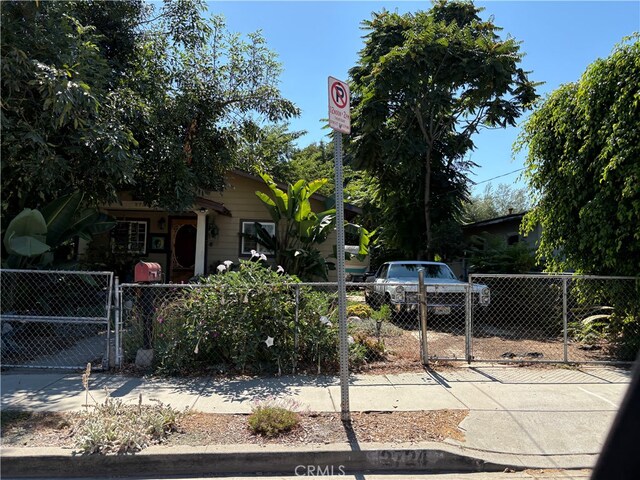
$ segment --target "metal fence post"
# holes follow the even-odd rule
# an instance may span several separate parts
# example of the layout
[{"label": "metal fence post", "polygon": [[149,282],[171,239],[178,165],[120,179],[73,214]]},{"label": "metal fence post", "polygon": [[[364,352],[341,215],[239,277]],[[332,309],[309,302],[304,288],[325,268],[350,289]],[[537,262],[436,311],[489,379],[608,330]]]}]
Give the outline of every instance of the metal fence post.
[{"label": "metal fence post", "polygon": [[472,336],[472,306],[473,296],[472,279],[470,276],[468,284],[465,287],[465,354],[467,362],[470,364],[472,360],[472,348],[471,344]]},{"label": "metal fence post", "polygon": [[563,279],[563,324],[564,346],[564,362],[568,364],[568,322],[567,315],[568,317],[567,298],[567,286],[568,278],[564,277]]},{"label": "metal fence post", "polygon": [[115,334],[115,342],[114,363],[116,368],[122,368],[121,353],[121,337],[120,322],[122,315],[122,307],[120,295],[120,290],[119,279],[116,275],[114,282],[114,312]]},{"label": "metal fence post", "polygon": [[418,272],[419,292],[419,309],[420,317],[421,337],[422,341],[421,345],[422,355],[422,361],[423,365],[428,365],[428,355],[427,332],[427,311],[426,296],[424,280],[424,269],[420,269]]},{"label": "metal fence post", "polygon": [[294,348],[293,369],[293,373],[296,373],[297,362],[297,358],[299,347],[299,284],[294,285],[295,291],[295,306],[294,329]]}]

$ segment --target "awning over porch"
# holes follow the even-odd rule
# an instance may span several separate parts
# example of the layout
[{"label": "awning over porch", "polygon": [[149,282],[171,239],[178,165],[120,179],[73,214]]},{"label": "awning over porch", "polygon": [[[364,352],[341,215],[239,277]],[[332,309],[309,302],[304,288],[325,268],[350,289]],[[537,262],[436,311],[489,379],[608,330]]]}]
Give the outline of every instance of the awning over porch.
[{"label": "awning over porch", "polygon": [[225,216],[232,217],[231,211],[226,208],[224,204],[202,197],[197,196],[195,203],[196,207],[200,208],[204,208],[215,211],[220,214]]}]

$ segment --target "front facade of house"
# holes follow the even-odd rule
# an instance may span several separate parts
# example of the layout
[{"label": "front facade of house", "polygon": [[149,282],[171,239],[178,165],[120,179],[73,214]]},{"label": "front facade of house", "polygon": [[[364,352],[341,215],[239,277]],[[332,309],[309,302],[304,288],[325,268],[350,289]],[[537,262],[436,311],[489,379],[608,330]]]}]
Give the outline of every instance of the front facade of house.
[{"label": "front facade of house", "polygon": [[[262,252],[262,247],[243,237],[241,233],[253,233],[255,222],[259,222],[268,230],[275,231],[275,226],[267,210],[254,192],[259,191],[269,194],[269,189],[261,178],[241,171],[233,171],[226,176],[227,188],[222,192],[213,192],[198,198],[191,210],[176,214],[149,208],[126,193],[121,194],[121,203],[104,206],[103,211],[116,218],[117,226],[108,234],[94,238],[92,249],[106,249],[126,255],[138,256],[143,260],[160,264],[166,281],[176,283],[187,282],[192,276],[215,272],[218,265],[227,260],[237,263],[239,259],[250,259],[252,250],[264,253],[273,261],[268,252]],[[328,198],[321,195],[315,195],[311,198],[312,210],[317,213],[331,207]],[[336,241],[335,230],[319,248],[325,258],[330,256]],[[350,219],[360,211],[355,207],[345,204],[345,216]],[[329,279],[335,280],[335,271],[329,271]],[[124,278],[120,281],[132,281],[132,278]]]},{"label": "front facade of house", "polygon": [[463,227],[463,234],[466,241],[470,242],[473,237],[485,234],[495,235],[504,239],[508,245],[512,245],[516,243],[523,242],[527,244],[532,248],[537,248],[540,238],[541,228],[538,224],[535,229],[525,236],[520,233],[521,224],[524,216],[527,212],[520,213],[510,213],[506,215],[465,225]]}]

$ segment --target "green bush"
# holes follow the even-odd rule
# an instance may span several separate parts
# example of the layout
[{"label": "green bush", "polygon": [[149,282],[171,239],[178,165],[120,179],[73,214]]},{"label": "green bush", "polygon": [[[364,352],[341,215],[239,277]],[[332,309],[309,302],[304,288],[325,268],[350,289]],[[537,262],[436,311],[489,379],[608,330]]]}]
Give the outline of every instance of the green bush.
[{"label": "green bush", "polygon": [[368,305],[361,303],[356,304],[352,304],[347,306],[347,317],[356,316],[363,319],[366,318],[370,318],[373,314],[373,309]]},{"label": "green bush", "polygon": [[252,412],[248,419],[249,428],[254,434],[269,437],[274,437],[290,431],[297,427],[300,423],[300,415],[293,410],[293,403],[279,402],[275,400],[268,400],[252,408]]},{"label": "green bush", "polygon": [[159,304],[154,316],[154,343],[157,368],[164,373],[194,373],[212,368],[252,373],[293,371],[298,368],[334,369],[337,364],[337,322],[330,322],[336,312],[332,307],[335,295],[314,291],[307,287],[300,287],[300,300],[297,326],[295,319],[295,291],[293,285],[299,281],[296,277],[278,273],[265,266],[259,261],[241,261],[238,270],[211,275],[202,279],[200,283],[207,286],[184,289],[177,299],[167,299]]}]

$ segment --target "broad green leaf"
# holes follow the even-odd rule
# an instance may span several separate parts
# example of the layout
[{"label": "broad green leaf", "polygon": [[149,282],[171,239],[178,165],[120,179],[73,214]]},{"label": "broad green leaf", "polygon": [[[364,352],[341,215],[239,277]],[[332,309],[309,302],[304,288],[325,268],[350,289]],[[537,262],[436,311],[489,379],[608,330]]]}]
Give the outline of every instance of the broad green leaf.
[{"label": "broad green leaf", "polygon": [[10,242],[10,238],[31,237],[35,240],[41,243],[46,243],[47,226],[44,218],[38,210],[25,209],[15,217],[9,224],[5,233],[4,242],[5,247],[9,253],[14,253]]},{"label": "broad green leaf", "polygon": [[65,235],[67,235],[72,225],[74,217],[83,199],[84,194],[80,192],[76,192],[59,198],[46,205],[42,210],[42,214],[46,221],[47,225],[47,243],[54,246],[66,240]]},{"label": "broad green leaf", "polygon": [[32,257],[40,255],[50,250],[49,245],[32,236],[18,236],[12,233],[9,237],[8,242],[9,247],[6,249],[10,253],[21,255],[27,257]]}]

